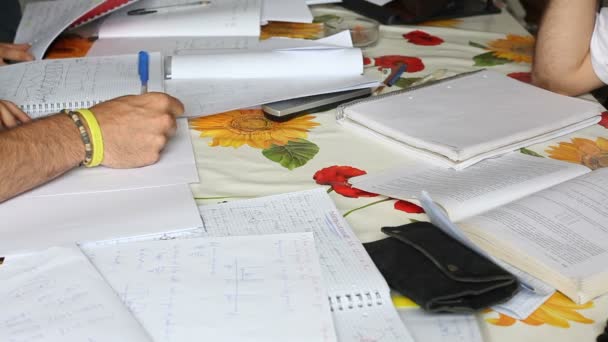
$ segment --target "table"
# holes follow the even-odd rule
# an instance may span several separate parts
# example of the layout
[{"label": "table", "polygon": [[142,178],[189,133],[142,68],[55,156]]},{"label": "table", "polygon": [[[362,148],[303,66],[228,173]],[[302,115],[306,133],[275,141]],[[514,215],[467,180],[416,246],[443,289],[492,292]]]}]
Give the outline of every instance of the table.
[{"label": "table", "polygon": [[[306,115],[284,122],[274,122],[266,119],[259,110],[240,110],[190,120],[191,133],[201,181],[191,187],[199,203],[206,204],[320,187],[325,187],[362,242],[372,241],[383,237],[380,227],[405,224],[413,220],[426,220],[425,216],[415,204],[374,195],[351,188],[347,181],[350,177],[391,167],[408,157],[399,151],[374,141],[353,135],[336,124],[334,110]],[[423,26],[381,26],[381,38],[375,46],[364,49],[365,73],[382,78],[382,70],[399,61],[407,61],[409,69],[393,88],[406,87],[412,82],[439,69],[446,69],[448,75],[484,68],[502,72],[528,83],[534,40],[516,20],[504,11],[500,14],[427,23]],[[577,305],[558,293],[524,322],[490,311],[477,315],[485,341],[592,341],[603,330],[608,310],[608,295],[583,305]],[[608,166],[608,113],[599,124],[560,138],[524,149],[526,153],[584,164],[593,168]],[[54,53],[56,57],[84,55],[90,44],[86,39],[75,39],[71,45],[61,41],[55,44]],[[334,6],[321,6],[314,9],[314,15],[348,16],[354,13]],[[334,178],[337,182],[332,186],[316,182],[320,175]]]},{"label": "table", "polygon": [[[335,110],[307,115],[281,123],[273,122],[265,118],[259,110],[239,110],[191,120],[190,124],[195,153],[199,167],[200,183],[192,185],[193,192],[201,204],[307,189],[320,186],[325,187],[363,243],[383,237],[380,227],[398,225],[426,218],[415,205],[351,189],[346,179],[367,172],[379,171],[395,165],[407,157],[390,147],[349,133],[335,123]],[[397,84],[405,87],[414,80],[441,68],[447,69],[449,75],[485,67],[507,74],[523,81],[529,81],[534,39],[505,11],[500,14],[428,23],[434,26],[381,26],[381,37],[377,45],[364,49],[366,73],[382,78],[381,69],[399,61],[407,61],[409,69]],[[492,311],[477,315],[486,341],[536,341],[544,339],[554,341],[592,341],[603,330],[608,304],[608,297],[602,297],[584,305],[576,305],[561,294],[556,294],[526,321],[519,321]],[[608,115],[604,114],[603,123],[545,143],[531,146],[526,151],[533,154],[585,164],[591,167],[608,166]],[[323,7],[315,9],[315,15],[328,14],[342,16],[353,14],[338,7]],[[344,181],[342,185],[317,184],[314,176],[322,174]],[[303,152],[294,158],[289,155],[296,149]]]}]

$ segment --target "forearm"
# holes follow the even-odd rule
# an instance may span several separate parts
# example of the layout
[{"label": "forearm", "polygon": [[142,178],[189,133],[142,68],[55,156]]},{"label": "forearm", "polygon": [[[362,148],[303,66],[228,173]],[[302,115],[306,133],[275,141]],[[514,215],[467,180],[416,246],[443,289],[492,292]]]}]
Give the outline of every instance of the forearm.
[{"label": "forearm", "polygon": [[77,166],[84,158],[84,146],[74,122],[66,115],[61,114],[34,121],[0,133],[0,203],[18,194],[33,188],[54,178]]},{"label": "forearm", "polygon": [[593,71],[590,54],[590,43],[593,32],[598,0],[551,0],[546,9],[538,33],[533,66],[533,82],[538,85],[551,90],[571,95],[576,95],[587,92],[603,84]]}]

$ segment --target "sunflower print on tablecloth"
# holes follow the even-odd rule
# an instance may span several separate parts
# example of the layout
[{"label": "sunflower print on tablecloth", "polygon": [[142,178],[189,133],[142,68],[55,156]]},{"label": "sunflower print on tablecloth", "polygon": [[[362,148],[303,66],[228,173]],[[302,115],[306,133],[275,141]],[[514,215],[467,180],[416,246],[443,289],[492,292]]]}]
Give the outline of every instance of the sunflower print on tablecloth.
[{"label": "sunflower print on tablecloth", "polygon": [[313,158],[319,150],[318,145],[306,140],[309,131],[320,124],[313,121],[316,116],[308,115],[299,116],[286,121],[274,121],[267,118],[261,110],[235,110],[208,116],[190,119],[190,127],[199,132],[201,138],[212,137],[209,146],[215,147],[219,146],[238,148],[245,145],[258,149],[262,149],[262,154],[267,158],[290,170],[301,166]]},{"label": "sunflower print on tablecloth", "polygon": [[[570,322],[575,322],[583,324],[591,324],[595,322],[576,311],[587,309],[593,307],[593,303],[589,302],[584,304],[576,304],[560,292],[556,292],[541,306],[527,318],[520,322],[533,326],[540,326],[546,324],[554,327],[565,328],[570,328]],[[491,324],[505,327],[514,325],[519,320],[499,313],[497,318],[486,318],[485,320]],[[493,312],[492,310],[487,310],[488,313]]]},{"label": "sunflower print on tablecloth", "polygon": [[514,62],[519,63],[532,63],[534,50],[535,40],[533,36],[525,36],[509,34],[504,38],[491,41],[485,45],[475,42],[470,41],[469,45],[490,51],[474,56],[473,58],[474,62],[474,66],[492,66],[510,63]]},{"label": "sunflower print on tablecloth", "polygon": [[559,142],[557,146],[549,146],[546,151],[550,158],[580,164],[588,167],[593,170],[604,167],[608,167],[608,139],[601,137],[599,137],[594,140],[583,138],[572,138],[570,142]]}]

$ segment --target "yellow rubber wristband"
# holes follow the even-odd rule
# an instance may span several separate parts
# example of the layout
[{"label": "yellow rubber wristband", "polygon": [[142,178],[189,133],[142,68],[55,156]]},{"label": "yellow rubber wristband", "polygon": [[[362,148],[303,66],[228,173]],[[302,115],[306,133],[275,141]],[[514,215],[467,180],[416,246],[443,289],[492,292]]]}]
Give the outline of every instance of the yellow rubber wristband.
[{"label": "yellow rubber wristband", "polygon": [[86,123],[88,127],[90,132],[92,145],[93,149],[93,154],[90,163],[83,164],[87,167],[95,167],[101,164],[103,160],[104,156],[104,144],[101,129],[97,120],[94,114],[90,110],[86,109],[79,109],[75,110],[80,114]]}]

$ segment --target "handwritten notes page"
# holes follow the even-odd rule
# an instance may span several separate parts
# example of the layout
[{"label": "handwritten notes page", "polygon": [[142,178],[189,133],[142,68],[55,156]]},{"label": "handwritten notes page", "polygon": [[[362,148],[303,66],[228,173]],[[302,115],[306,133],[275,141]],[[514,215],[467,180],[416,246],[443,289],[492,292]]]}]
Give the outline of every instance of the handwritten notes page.
[{"label": "handwritten notes page", "polygon": [[483,342],[483,338],[475,315],[455,314],[430,314],[425,312],[421,309],[414,309],[411,308],[399,310],[399,314],[402,320],[411,332],[416,341],[433,342]]},{"label": "handwritten notes page", "polygon": [[2,301],[0,308],[0,341],[27,341],[62,342],[103,341],[147,342],[151,341],[141,326],[133,317],[117,296],[80,251],[75,248],[52,248],[36,254],[24,256],[7,257],[0,270],[0,297]]},{"label": "handwritten notes page", "polygon": [[170,7],[157,10],[157,12],[144,15],[128,15],[128,11],[139,8],[150,8],[170,5],[174,5],[176,1],[160,0],[144,0],[136,3],[112,14],[102,23],[99,33],[99,39],[115,38],[140,37],[240,37],[260,37],[260,22],[261,0],[232,0],[212,1],[208,4],[195,5],[188,1],[191,5]]},{"label": "handwritten notes page", "polygon": [[340,341],[361,341],[365,340],[384,341],[412,341],[411,337],[401,322],[391,302],[388,286],[348,224],[323,189],[311,190],[206,206],[199,206],[205,227],[197,232],[192,232],[193,236],[200,235],[215,236],[271,234],[299,232],[313,232],[319,252],[322,273],[329,294],[334,320]]},{"label": "handwritten notes page", "polygon": [[[30,115],[37,117],[56,112],[64,108],[72,109],[92,106],[96,103],[116,97],[131,94],[140,94],[141,82],[138,75],[137,55],[124,55],[106,57],[61,59],[37,61],[15,64],[3,67],[0,76],[0,98],[14,102]],[[154,53],[150,57],[150,68],[149,91],[160,91],[164,89],[160,58],[160,54]]]},{"label": "handwritten notes page", "polygon": [[148,241],[110,245],[88,245],[83,247],[95,265],[150,334],[155,341],[323,341],[332,341],[336,339],[312,233],[290,234]]},{"label": "handwritten notes page", "polygon": [[15,43],[28,43],[32,44],[31,51],[36,59],[42,59],[46,50],[57,36],[72,23],[81,16],[103,2],[105,0],[63,0],[59,1],[51,1],[29,2],[26,7],[18,28],[15,39]]}]

